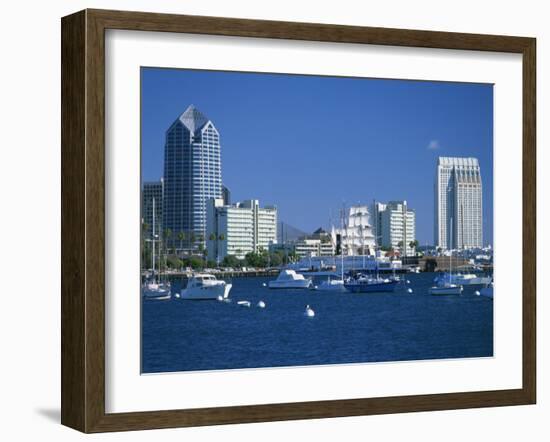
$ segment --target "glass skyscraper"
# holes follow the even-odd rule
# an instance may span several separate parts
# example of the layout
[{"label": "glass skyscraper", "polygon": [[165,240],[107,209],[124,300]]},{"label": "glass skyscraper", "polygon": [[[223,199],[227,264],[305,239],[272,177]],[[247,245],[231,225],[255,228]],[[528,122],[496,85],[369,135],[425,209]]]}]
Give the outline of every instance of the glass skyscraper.
[{"label": "glass skyscraper", "polygon": [[[159,181],[147,182],[143,182],[142,197],[142,220],[143,224],[142,228],[145,239],[153,239],[153,235],[158,235],[162,232],[163,204],[163,179]],[[155,230],[153,233],[153,223],[155,226]]]},{"label": "glass skyscraper", "polygon": [[222,187],[220,141],[219,133],[213,123],[200,111],[191,104],[172,124],[166,132],[164,166],[164,185],[163,228],[172,230],[172,241],[180,241],[176,239],[182,232],[185,236],[184,244],[191,248],[195,248],[200,244],[205,244],[206,238],[206,205],[209,198],[222,198]]},{"label": "glass skyscraper", "polygon": [[483,244],[482,189],[482,183],[478,158],[439,157],[437,166],[435,186],[435,223],[434,240],[436,246],[445,249],[481,248]]}]

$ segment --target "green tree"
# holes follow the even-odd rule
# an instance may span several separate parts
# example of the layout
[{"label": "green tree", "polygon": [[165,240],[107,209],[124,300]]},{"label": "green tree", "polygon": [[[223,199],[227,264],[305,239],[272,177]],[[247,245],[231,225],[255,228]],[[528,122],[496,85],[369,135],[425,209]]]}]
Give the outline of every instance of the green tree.
[{"label": "green tree", "polygon": [[184,249],[183,248],[183,241],[185,240],[186,236],[184,232],[183,231],[179,231],[177,236],[180,244],[180,250]]},{"label": "green tree", "polygon": [[191,256],[188,261],[189,262],[189,266],[193,268],[194,269],[202,269],[204,263],[202,259],[196,256]]},{"label": "green tree", "polygon": [[246,264],[249,266],[263,268],[267,267],[268,257],[267,253],[263,250],[257,252],[250,252],[245,255]]},{"label": "green tree", "polygon": [[278,267],[282,265],[284,260],[284,255],[281,251],[277,251],[270,254],[270,256],[271,266],[276,267]]},{"label": "green tree", "polygon": [[236,256],[232,255],[226,255],[222,261],[222,265],[225,267],[230,267],[234,268],[239,267],[241,266],[241,262]]}]

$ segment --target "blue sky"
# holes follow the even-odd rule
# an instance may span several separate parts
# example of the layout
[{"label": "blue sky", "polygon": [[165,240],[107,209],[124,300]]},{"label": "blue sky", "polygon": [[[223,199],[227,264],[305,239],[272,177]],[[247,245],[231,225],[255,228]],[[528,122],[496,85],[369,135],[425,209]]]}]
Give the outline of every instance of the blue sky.
[{"label": "blue sky", "polygon": [[279,210],[279,219],[305,231],[312,231],[321,226],[328,227],[331,214],[335,223],[342,204],[370,203],[374,199],[381,201],[406,199],[417,214],[417,239],[423,244],[433,244],[434,177],[437,156],[471,156],[479,158],[483,182],[484,226],[484,243],[492,243],[493,217],[493,90],[492,85],[439,82],[372,79],[147,68],[142,68],[141,102],[142,130],[142,179],[155,181],[163,175],[164,131],[192,103],[212,120],[220,133],[222,148],[222,176],[224,184],[230,188],[233,201],[258,198],[261,204],[275,204]]}]

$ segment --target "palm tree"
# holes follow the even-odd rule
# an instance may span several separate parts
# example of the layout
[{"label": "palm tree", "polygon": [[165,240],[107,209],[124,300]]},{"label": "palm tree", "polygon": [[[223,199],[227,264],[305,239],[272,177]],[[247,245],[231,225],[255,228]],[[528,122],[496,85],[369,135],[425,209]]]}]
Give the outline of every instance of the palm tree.
[{"label": "palm tree", "polygon": [[180,243],[180,250],[184,249],[182,244],[186,237],[184,232],[182,231],[180,231],[177,236]]}]

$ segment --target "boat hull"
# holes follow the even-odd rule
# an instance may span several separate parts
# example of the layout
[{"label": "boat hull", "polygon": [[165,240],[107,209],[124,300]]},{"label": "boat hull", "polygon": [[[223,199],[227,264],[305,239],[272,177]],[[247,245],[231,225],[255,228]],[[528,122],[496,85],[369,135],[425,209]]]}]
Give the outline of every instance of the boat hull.
[{"label": "boat hull", "polygon": [[429,293],[432,295],[459,295],[463,292],[463,287],[461,286],[454,286],[452,287],[434,287],[430,288]]},{"label": "boat hull", "polygon": [[306,289],[310,287],[312,283],[312,281],[308,279],[303,280],[285,281],[276,281],[278,280],[268,282],[268,287],[271,289]]},{"label": "boat hull", "polygon": [[169,289],[162,289],[154,290],[142,289],[142,295],[144,299],[149,300],[167,300],[171,298],[171,290]]},{"label": "boat hull", "polygon": [[220,284],[208,286],[199,287],[195,287],[190,289],[182,289],[180,293],[180,299],[185,300],[216,300],[220,297],[224,299],[228,298],[232,285],[226,283],[224,284]]},{"label": "boat hull", "polygon": [[398,285],[398,281],[389,281],[385,282],[365,283],[359,283],[345,284],[344,287],[349,291],[353,293],[371,293],[390,292],[394,292]]},{"label": "boat hull", "polygon": [[331,281],[324,281],[316,287],[317,292],[318,291],[339,292],[346,292],[347,290],[345,287],[344,282],[340,280],[333,280]]}]

